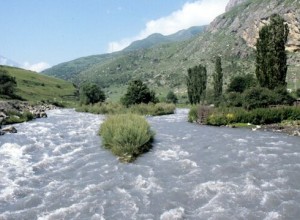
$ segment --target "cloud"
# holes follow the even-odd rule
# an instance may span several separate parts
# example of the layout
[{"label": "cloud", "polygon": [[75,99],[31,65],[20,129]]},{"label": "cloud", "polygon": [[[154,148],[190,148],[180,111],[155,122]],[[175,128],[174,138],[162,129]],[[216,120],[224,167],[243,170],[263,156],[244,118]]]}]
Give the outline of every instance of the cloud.
[{"label": "cloud", "polygon": [[24,62],[23,66],[22,67],[22,68],[33,71],[38,72],[40,72],[46,69],[51,67],[48,63],[44,62],[34,63],[36,64],[31,64],[28,62]]},{"label": "cloud", "polygon": [[174,33],[180,30],[190,28],[188,27],[206,25],[210,23],[215,17],[225,12],[225,7],[228,1],[229,0],[197,0],[199,1],[189,2],[185,3],[181,9],[174,12],[167,16],[159,18],[160,19],[152,20],[147,22],[144,29],[137,35],[133,37],[124,39],[114,42],[110,42],[108,46],[108,52],[113,52],[121,50],[130,45],[134,41],[143,39],[154,33],[160,33],[164,35],[169,35]]}]

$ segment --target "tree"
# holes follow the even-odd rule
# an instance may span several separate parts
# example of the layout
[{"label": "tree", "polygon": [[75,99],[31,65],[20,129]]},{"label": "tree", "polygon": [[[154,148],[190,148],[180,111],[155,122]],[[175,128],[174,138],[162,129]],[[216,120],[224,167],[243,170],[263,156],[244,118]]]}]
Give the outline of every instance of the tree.
[{"label": "tree", "polygon": [[299,87],[296,91],[296,95],[299,99],[300,97],[300,89]]},{"label": "tree", "polygon": [[217,56],[215,62],[215,71],[213,75],[213,80],[214,92],[214,96],[215,100],[219,99],[222,94],[223,80],[223,74],[222,70],[221,57],[219,56]]},{"label": "tree", "polygon": [[13,96],[14,94],[16,89],[17,83],[14,77],[10,76],[6,70],[0,69],[0,94],[4,95]]},{"label": "tree", "polygon": [[284,19],[277,14],[273,14],[270,19],[270,24],[265,26],[260,30],[259,34],[259,38],[256,45],[256,75],[260,86],[265,87],[271,89],[281,86],[286,86],[287,62],[287,55],[285,51],[285,46],[289,32],[287,24],[284,24]]},{"label": "tree", "polygon": [[186,81],[187,81],[187,90],[189,101],[192,104],[196,104],[200,103],[200,101],[205,99],[206,86],[207,82],[207,71],[205,66],[199,65],[188,69],[188,73]]},{"label": "tree", "polygon": [[256,81],[252,74],[248,74],[244,76],[236,76],[231,79],[228,86],[227,91],[228,92],[233,92],[242,93],[247,89],[251,87],[255,87],[256,85]]},{"label": "tree", "polygon": [[126,93],[121,99],[121,103],[127,107],[131,105],[143,103],[147,103],[151,102],[153,103],[157,103],[158,101],[155,95],[155,93],[154,91],[150,91],[148,87],[140,80],[134,80],[130,82]]},{"label": "tree", "polygon": [[269,89],[264,87],[254,87],[247,89],[243,94],[243,107],[249,110],[251,109],[258,108],[262,108],[267,107],[271,105],[290,105],[294,102],[294,98],[288,93],[285,87],[277,87],[276,89],[272,90]]},{"label": "tree", "polygon": [[95,84],[89,83],[85,83],[80,90],[80,101],[84,104],[93,104],[99,102],[104,102],[106,98],[104,92]]},{"label": "tree", "polygon": [[166,97],[166,102],[168,103],[172,103],[177,104],[178,100],[177,96],[176,95],[173,91],[169,91]]}]

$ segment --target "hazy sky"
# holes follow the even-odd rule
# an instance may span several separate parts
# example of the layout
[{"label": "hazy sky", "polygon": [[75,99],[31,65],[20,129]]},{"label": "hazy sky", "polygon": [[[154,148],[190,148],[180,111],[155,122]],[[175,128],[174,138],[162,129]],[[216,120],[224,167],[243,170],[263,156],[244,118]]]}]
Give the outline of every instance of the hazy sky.
[{"label": "hazy sky", "polygon": [[188,28],[192,26],[197,26],[207,24],[217,16],[225,11],[225,5],[229,0],[121,0],[0,0],[0,25],[1,29],[0,40],[0,54],[17,62],[25,68],[38,71],[56,64],[74,59],[79,57],[116,51],[120,50],[129,45],[132,41],[144,38],[153,33],[172,34],[179,30]]}]

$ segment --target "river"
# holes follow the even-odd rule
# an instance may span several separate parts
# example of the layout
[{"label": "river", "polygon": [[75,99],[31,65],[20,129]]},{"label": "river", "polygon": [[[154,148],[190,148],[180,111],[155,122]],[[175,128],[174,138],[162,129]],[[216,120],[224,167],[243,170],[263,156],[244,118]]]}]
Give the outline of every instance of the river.
[{"label": "river", "polygon": [[7,134],[0,137],[0,219],[29,219],[107,219],[160,219],[164,220],[185,219],[220,219],[224,220],[245,219],[300,219],[300,139],[282,134],[248,130],[201,126],[186,123],[187,110],[179,110],[173,115],[147,118],[156,134],[153,149],[139,158],[133,164],[122,164],[108,151],[101,147],[101,139],[97,134],[100,125],[104,120],[104,116],[84,113],[78,113],[73,110],[64,109],[48,111],[48,118],[15,125],[18,134]]}]

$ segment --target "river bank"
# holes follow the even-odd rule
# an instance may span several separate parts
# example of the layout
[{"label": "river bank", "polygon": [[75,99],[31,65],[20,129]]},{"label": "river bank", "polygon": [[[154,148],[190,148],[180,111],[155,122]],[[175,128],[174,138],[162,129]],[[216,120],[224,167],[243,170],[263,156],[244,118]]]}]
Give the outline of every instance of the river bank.
[{"label": "river bank", "polygon": [[196,106],[191,109],[189,115],[189,122],[195,122],[201,125],[222,126],[233,128],[248,128],[254,131],[259,130],[275,132],[280,133],[284,133],[293,136],[300,136],[300,107],[284,106],[273,108],[259,108],[251,110],[247,110],[240,108],[213,108],[205,106]]},{"label": "river bank", "polygon": [[28,121],[38,118],[46,118],[47,116],[46,111],[56,109],[57,107],[51,104],[42,103],[36,104],[32,104],[28,102],[22,101],[12,100],[8,100],[10,101],[0,101],[0,135],[2,135],[6,133],[15,133],[18,131],[12,126],[2,128],[2,125],[6,125]]},{"label": "river bank", "polygon": [[300,138],[300,122],[298,121],[290,121],[292,122],[284,123],[280,123],[265,125],[261,125],[263,126],[258,127],[258,130],[269,131],[279,133],[283,133],[287,134],[291,136],[299,136]]}]

